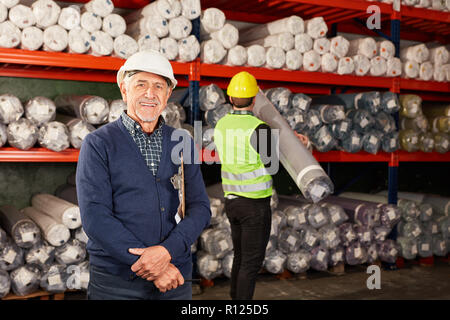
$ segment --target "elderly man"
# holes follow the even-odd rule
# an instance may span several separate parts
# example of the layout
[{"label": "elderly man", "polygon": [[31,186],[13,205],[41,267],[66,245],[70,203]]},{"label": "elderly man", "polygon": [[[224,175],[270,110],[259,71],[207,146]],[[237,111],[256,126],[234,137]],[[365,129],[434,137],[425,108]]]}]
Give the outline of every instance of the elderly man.
[{"label": "elderly man", "polygon": [[[179,142],[172,138],[175,129],[166,125],[161,115],[176,83],[171,65],[167,59],[156,51],[141,51],[128,58],[117,74],[117,80],[123,99],[127,104],[127,109],[118,120],[108,124],[89,134],[82,143],[76,175],[77,192],[83,227],[89,238],[87,249],[89,253],[91,268],[88,299],[192,299],[191,283],[183,280],[191,278],[192,264],[190,247],[209,223],[211,214],[208,199],[199,165],[194,163],[194,155],[184,152],[185,218],[179,219],[179,195],[173,184],[171,178],[178,174],[180,165],[173,161],[173,150]],[[190,142],[190,150],[195,152],[192,139],[181,133],[182,138]]]}]

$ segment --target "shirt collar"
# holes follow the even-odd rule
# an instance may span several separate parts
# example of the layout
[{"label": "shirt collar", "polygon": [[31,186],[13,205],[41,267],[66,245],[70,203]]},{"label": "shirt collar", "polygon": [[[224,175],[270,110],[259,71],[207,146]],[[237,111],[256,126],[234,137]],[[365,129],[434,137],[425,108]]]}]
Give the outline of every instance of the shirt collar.
[{"label": "shirt collar", "polygon": [[234,110],[234,109],[230,111],[230,114],[241,115],[250,115],[254,116],[253,112],[248,110]]},{"label": "shirt collar", "polygon": [[[121,119],[123,124],[130,134],[134,136],[137,132],[138,133],[146,134],[146,133],[142,131],[140,124],[129,116],[127,114],[124,110],[121,115]],[[154,133],[159,136],[163,135],[162,134],[162,127],[165,123],[164,119],[161,115],[158,120],[158,123],[156,128],[152,134]]]}]

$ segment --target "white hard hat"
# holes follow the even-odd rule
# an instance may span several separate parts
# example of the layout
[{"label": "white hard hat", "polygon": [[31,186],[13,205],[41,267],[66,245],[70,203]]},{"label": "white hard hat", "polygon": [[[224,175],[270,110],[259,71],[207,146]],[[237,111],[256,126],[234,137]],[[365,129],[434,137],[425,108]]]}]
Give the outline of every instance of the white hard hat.
[{"label": "white hard hat", "polygon": [[125,62],[120,68],[117,74],[117,82],[120,88],[120,83],[123,81],[126,71],[130,71],[135,70],[156,74],[167,78],[171,80],[172,86],[172,90],[177,85],[177,81],[174,76],[172,67],[170,63],[167,58],[157,51],[153,50],[144,50],[136,53],[129,57]]}]

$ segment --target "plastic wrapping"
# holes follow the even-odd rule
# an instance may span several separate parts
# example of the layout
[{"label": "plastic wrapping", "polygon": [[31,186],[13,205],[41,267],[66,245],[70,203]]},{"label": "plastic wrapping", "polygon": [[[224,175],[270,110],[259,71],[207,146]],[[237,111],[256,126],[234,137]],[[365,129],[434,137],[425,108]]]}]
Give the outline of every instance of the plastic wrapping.
[{"label": "plastic wrapping", "polygon": [[335,248],[329,250],[329,266],[335,266],[342,263],[345,263],[345,248],[341,246],[339,246]]},{"label": "plastic wrapping", "polygon": [[212,255],[202,251],[197,252],[197,266],[199,274],[206,279],[210,280],[215,278],[223,273],[222,264],[221,260],[216,258]]},{"label": "plastic wrapping", "polygon": [[309,51],[313,48],[313,40],[309,35],[305,33],[303,33],[295,35],[294,40],[294,48],[303,54]]},{"label": "plastic wrapping", "polygon": [[298,110],[302,112],[308,112],[309,110],[312,99],[308,96],[304,94],[300,93],[296,93],[292,95],[291,102],[292,108]]},{"label": "plastic wrapping", "polygon": [[72,29],[71,29],[68,34],[68,42],[69,52],[81,54],[86,52],[90,49],[91,45],[91,37],[88,31],[80,27],[76,27]]},{"label": "plastic wrapping", "polygon": [[373,57],[370,61],[371,65],[370,71],[369,71],[371,76],[383,76],[386,74],[387,70],[387,63],[385,59],[379,56],[375,56],[377,57]]},{"label": "plastic wrapping", "polygon": [[363,55],[369,59],[371,59],[375,56],[377,55],[377,45],[376,41],[372,38],[368,37],[364,37],[364,38],[355,39],[350,41],[348,54],[351,56],[359,54]]},{"label": "plastic wrapping", "polygon": [[402,198],[398,200],[398,207],[403,210],[402,211],[402,216],[404,220],[409,221],[414,221],[419,218],[420,214],[420,211],[418,205],[413,201],[412,201]]},{"label": "plastic wrapping", "polygon": [[354,225],[354,230],[356,234],[358,240],[361,245],[366,246],[370,244],[373,241],[374,237],[374,232],[372,228],[372,227],[367,226],[363,225]]},{"label": "plastic wrapping", "polygon": [[186,38],[179,41],[178,45],[179,49],[179,53],[178,60],[182,62],[187,62],[192,61],[196,59],[200,52],[200,45],[197,39],[194,35],[191,35]]},{"label": "plastic wrapping", "polygon": [[139,47],[139,51],[152,50],[159,51],[160,49],[160,42],[159,38],[155,35],[150,33],[145,33],[137,37],[137,42]]},{"label": "plastic wrapping", "polygon": [[389,91],[385,92],[384,91],[381,95],[380,105],[384,112],[389,113],[394,113],[399,111],[400,107],[400,103],[398,97],[398,95]]},{"label": "plastic wrapping", "polygon": [[92,124],[101,124],[106,122],[108,118],[109,114],[109,104],[104,98],[96,96],[86,95],[81,96],[75,95],[62,95],[55,98],[55,103],[58,109],[65,113],[82,119]]},{"label": "plastic wrapping", "polygon": [[313,45],[313,50],[322,55],[329,52],[330,50],[331,43],[329,39],[325,38],[317,38],[319,39],[315,39]]},{"label": "plastic wrapping", "polygon": [[58,115],[56,119],[61,122],[65,124],[68,130],[69,134],[69,138],[70,144],[75,148],[80,150],[82,142],[88,133],[95,131],[95,127],[90,124],[82,119],[70,117],[68,116]]},{"label": "plastic wrapping", "polygon": [[377,226],[373,228],[373,240],[376,242],[380,242],[384,241],[389,234],[391,230],[391,228],[384,226]]},{"label": "plastic wrapping", "polygon": [[114,41],[112,37],[108,34],[102,31],[98,30],[93,32],[92,32],[90,41],[91,43],[90,53],[95,56],[105,56],[109,55],[113,52],[114,48]]},{"label": "plastic wrapping", "polygon": [[420,113],[418,116],[412,119],[408,118],[401,118],[400,121],[400,129],[404,130],[409,129],[419,132],[425,132],[428,130],[429,124],[428,119]]},{"label": "plastic wrapping", "polygon": [[210,254],[219,259],[223,258],[227,253],[233,249],[233,246],[231,236],[226,230],[222,229],[209,229],[203,232],[200,238],[202,248]]},{"label": "plastic wrapping", "polygon": [[419,96],[415,95],[400,95],[400,98],[399,96],[401,106],[400,113],[401,116],[409,118],[414,118],[421,114],[422,112],[422,100]]},{"label": "plastic wrapping", "polygon": [[89,12],[91,12],[98,15],[103,18],[111,14],[114,9],[114,5],[112,1],[110,0],[92,0],[84,4],[84,9]]},{"label": "plastic wrapping", "polygon": [[63,264],[52,264],[48,270],[48,271],[44,272],[40,280],[40,286],[45,290],[50,293],[56,293],[63,292],[67,289],[66,287],[67,275],[65,271],[66,266]]},{"label": "plastic wrapping", "polygon": [[407,130],[401,130],[399,134],[399,140],[401,149],[402,149],[409,152],[414,152],[419,150],[419,133],[409,129]]},{"label": "plastic wrapping", "polygon": [[8,15],[9,21],[10,21],[19,28],[22,29],[29,27],[35,24],[36,23],[36,19],[32,9],[31,8],[21,4],[17,4],[17,5],[9,9],[9,13]]},{"label": "plastic wrapping", "polygon": [[[6,20],[8,16],[8,9],[1,1],[0,4],[0,22],[2,22]],[[1,293],[0,296],[1,298]]]},{"label": "plastic wrapping", "polygon": [[420,237],[417,241],[418,253],[419,256],[423,258],[432,257],[433,253],[432,247],[433,243],[431,235],[425,235]]},{"label": "plastic wrapping", "polygon": [[444,216],[437,219],[437,223],[440,225],[440,229],[442,236],[448,239],[450,236],[450,218],[446,216]]},{"label": "plastic wrapping", "polygon": [[346,222],[338,226],[341,241],[341,245],[347,247],[353,242],[357,240],[357,236],[353,226],[351,223]]},{"label": "plastic wrapping", "polygon": [[302,229],[304,226],[308,225],[307,216],[307,211],[305,207],[303,206],[289,206],[284,209],[286,220],[287,225],[291,228],[298,231]]},{"label": "plastic wrapping", "polygon": [[223,46],[219,41],[212,39],[208,40],[201,43],[201,60],[205,63],[219,63],[224,58],[227,53]]},{"label": "plastic wrapping", "polygon": [[329,253],[327,249],[323,247],[319,246],[317,246],[311,250],[310,255],[311,253],[310,267],[315,270],[320,271],[325,271],[328,269],[329,257]]},{"label": "plastic wrapping", "polygon": [[365,247],[363,246],[358,242],[355,242],[346,247],[345,254],[345,259],[347,264],[352,265],[356,265],[364,263],[367,259],[367,251]]},{"label": "plastic wrapping", "polygon": [[38,266],[32,264],[28,264],[18,268],[14,270],[10,273],[11,283],[11,288],[15,295],[24,296],[34,292],[39,288],[41,273]]},{"label": "plastic wrapping", "polygon": [[31,263],[39,265],[43,270],[48,268],[49,265],[54,262],[55,254],[55,248],[44,241],[36,244],[26,252],[25,257],[25,262],[30,265]]},{"label": "plastic wrapping", "polygon": [[215,8],[208,8],[203,11],[202,10],[201,19],[200,17],[202,32],[209,33],[220,30],[224,25],[226,20],[225,14],[224,14],[222,10]]},{"label": "plastic wrapping", "polygon": [[399,248],[395,241],[389,239],[377,244],[377,250],[379,258],[381,261],[389,263],[395,263],[399,254]]},{"label": "plastic wrapping", "polygon": [[355,107],[358,109],[364,109],[371,113],[373,115],[377,114],[380,110],[381,106],[381,96],[380,92],[376,91],[372,91],[370,92],[366,92],[357,94],[355,97]]},{"label": "plastic wrapping", "polygon": [[84,260],[86,256],[86,251],[85,244],[76,239],[72,239],[65,243],[64,245],[60,246],[55,249],[55,258],[58,263],[67,265],[71,264],[75,264],[80,262]]},{"label": "plastic wrapping", "polygon": [[348,135],[347,137],[342,140],[341,145],[344,150],[345,151],[351,153],[355,153],[360,151],[362,147],[362,142],[361,135],[355,130],[351,130]]},{"label": "plastic wrapping", "polygon": [[226,65],[235,66],[241,66],[246,64],[247,62],[247,51],[245,47],[238,45],[235,46],[228,50],[227,55],[224,62]]},{"label": "plastic wrapping", "polygon": [[419,65],[417,62],[413,61],[407,61],[403,62],[403,70],[402,74],[407,78],[411,78],[414,79],[418,77],[419,73]]},{"label": "plastic wrapping", "polygon": [[321,71],[324,72],[335,72],[337,68],[338,64],[338,62],[333,54],[329,53],[325,53],[321,58]]},{"label": "plastic wrapping", "polygon": [[8,240],[8,236],[4,230],[0,227],[0,247],[2,247],[6,244]]},{"label": "plastic wrapping", "polygon": [[341,75],[354,73],[354,70],[355,66],[352,58],[350,57],[342,57],[344,58],[340,58],[338,64],[337,73]]},{"label": "plastic wrapping", "polygon": [[222,260],[222,267],[223,273],[227,278],[231,278],[232,266],[233,264],[234,254],[231,250]]},{"label": "plastic wrapping", "polygon": [[341,36],[337,36],[332,38],[331,37],[330,46],[330,52],[335,56],[339,58],[345,57],[347,55],[349,48],[349,44],[350,44],[348,40]]},{"label": "plastic wrapping", "polygon": [[37,50],[42,46],[44,41],[43,36],[43,31],[40,29],[34,26],[30,26],[22,30],[21,37],[21,44],[20,48],[22,49],[29,50],[33,50],[31,51]]},{"label": "plastic wrapping", "polygon": [[330,217],[330,223],[334,225],[334,226],[338,226],[348,220],[348,217],[344,210],[341,206],[333,204],[325,203],[322,206],[327,209],[329,217]]},{"label": "plastic wrapping", "polygon": [[182,16],[178,16],[169,20],[169,36],[174,39],[176,40],[180,40],[185,38],[189,36],[191,32],[192,28],[192,24],[190,20]]},{"label": "plastic wrapping", "polygon": [[58,24],[67,30],[72,30],[80,26],[81,20],[81,15],[79,7],[75,5],[72,5],[61,9],[61,11],[58,20]]},{"label": "plastic wrapping", "polygon": [[303,58],[303,69],[306,71],[316,71],[320,68],[321,64],[321,58],[319,54],[315,51],[314,50],[310,50],[310,51],[305,52]]},{"label": "plastic wrapping", "polygon": [[6,271],[2,270],[0,270],[0,298],[2,298],[6,296],[9,293],[10,289],[11,283],[9,275]]},{"label": "plastic wrapping", "polygon": [[263,264],[264,268],[269,272],[275,274],[279,274],[283,272],[285,268],[287,257],[284,253],[278,250],[273,250],[275,251],[270,251],[265,257]]},{"label": "plastic wrapping", "polygon": [[270,235],[278,236],[281,229],[285,228],[287,225],[287,218],[286,214],[282,211],[278,210],[274,210],[272,216],[271,227],[271,231]]},{"label": "plastic wrapping", "polygon": [[82,28],[91,33],[92,33],[101,29],[102,27],[102,18],[99,16],[91,12],[85,12],[81,14],[80,20],[80,24]]},{"label": "plastic wrapping", "polygon": [[45,28],[52,25],[56,24],[58,20],[61,10],[58,4],[51,0],[37,0],[31,5],[32,11],[36,21],[36,25],[41,28]]},{"label": "plastic wrapping", "polygon": [[386,65],[387,67],[386,72],[386,76],[390,77],[394,77],[399,76],[402,74],[402,64],[399,58],[393,57],[386,59]]},{"label": "plastic wrapping", "polygon": [[297,50],[293,49],[286,52],[285,63],[285,67],[289,70],[299,70],[303,63],[303,57],[301,53]]},{"label": "plastic wrapping", "polygon": [[222,104],[220,105],[219,105],[215,108],[211,110],[206,111],[205,114],[205,120],[208,125],[213,128],[214,128],[217,122],[228,113],[232,110],[232,106],[229,104]]},{"label": "plastic wrapping", "polygon": [[282,251],[282,252],[286,254],[296,252],[299,250],[302,244],[302,241],[300,233],[295,230],[291,228],[285,228],[280,231],[278,238],[278,249]]},{"label": "plastic wrapping", "polygon": [[385,59],[393,58],[395,55],[395,47],[393,43],[391,41],[387,40],[377,41],[377,50],[380,56]]},{"label": "plastic wrapping", "polygon": [[109,106],[109,109],[108,122],[112,122],[120,118],[121,114],[125,111],[125,113],[127,109],[127,105],[122,99],[112,100]]},{"label": "plastic wrapping", "polygon": [[322,126],[319,130],[315,131],[311,137],[311,133],[309,133],[313,146],[320,152],[327,152],[333,149],[337,146],[337,141],[333,137],[330,132],[330,131],[327,126]]},{"label": "plastic wrapping", "polygon": [[316,39],[320,38],[325,37],[327,32],[328,32],[328,28],[323,17],[316,17],[305,21],[305,31],[311,38]]},{"label": "plastic wrapping", "polygon": [[270,252],[277,250],[278,246],[278,235],[272,234],[272,230],[274,229],[271,229],[271,234],[268,241],[265,252],[266,255]]},{"label": "plastic wrapping", "polygon": [[102,31],[108,33],[111,37],[115,38],[125,33],[126,29],[126,23],[123,17],[117,14],[113,13],[112,13],[108,15],[103,19],[102,27]]},{"label": "plastic wrapping", "polygon": [[371,67],[370,60],[365,56],[361,54],[357,54],[359,55],[355,55],[352,57],[354,65],[354,73],[359,76],[363,76],[367,74],[369,71]]},{"label": "plastic wrapping", "polygon": [[191,20],[200,17],[201,13],[201,5],[200,0],[180,0],[182,9],[181,14],[185,17]]},{"label": "plastic wrapping", "polygon": [[81,227],[75,230],[75,234],[74,238],[83,243],[87,244],[88,240],[88,237],[85,232],[83,228]]},{"label": "plastic wrapping", "polygon": [[254,112],[256,116],[267,123],[273,129],[279,129],[280,137],[280,158],[281,162],[299,187],[303,195],[314,202],[318,202],[332,192],[333,186],[330,180],[321,167],[317,165],[317,162],[312,155],[298,139],[292,131],[287,123],[278,112],[267,97],[262,92],[258,92],[255,103]]},{"label": "plastic wrapping", "polygon": [[8,241],[5,245],[0,248],[0,270],[10,271],[15,269],[24,264],[23,253],[23,249],[18,246],[12,241]]},{"label": "plastic wrapping", "polygon": [[169,60],[175,60],[178,55],[179,50],[177,41],[176,40],[169,37],[160,40],[160,53],[161,53]]},{"label": "plastic wrapping", "polygon": [[0,221],[1,225],[5,227],[5,229],[12,238],[17,245],[23,248],[30,248],[41,240],[41,234],[40,230],[36,224],[29,218],[14,207],[9,205],[4,206],[0,207]]},{"label": "plastic wrapping", "polygon": [[317,229],[329,223],[329,218],[328,213],[326,209],[316,204],[312,204],[312,205],[308,207],[308,216],[307,216],[309,224],[313,227]]},{"label": "plastic wrapping", "polygon": [[317,245],[318,245],[321,239],[321,236],[318,231],[314,228],[310,226],[304,226],[300,231],[301,238],[302,240],[302,245],[301,243],[302,248],[308,251],[310,251]]},{"label": "plastic wrapping", "polygon": [[285,53],[283,49],[274,47],[271,47],[266,50],[266,67],[268,68],[275,69],[279,69],[283,67],[285,65],[286,57]]},{"label": "plastic wrapping", "polygon": [[12,48],[16,47],[20,44],[21,36],[21,30],[15,25],[10,21],[5,21],[1,23],[0,24],[0,47],[7,48]]},{"label": "plastic wrapping", "polygon": [[429,61],[436,65],[440,66],[447,63],[449,59],[449,52],[446,48],[445,46],[437,46],[437,47],[429,49]]},{"label": "plastic wrapping", "polygon": [[395,120],[392,116],[382,111],[376,114],[374,118],[375,118],[375,129],[379,132],[383,134],[383,136],[389,133],[396,131],[396,127]]},{"label": "plastic wrapping", "polygon": [[269,35],[263,38],[259,39],[246,43],[245,42],[245,46],[249,46],[255,44],[260,45],[266,48],[274,47],[283,49],[284,51],[288,51],[294,48],[295,44],[294,36],[289,32],[283,32],[281,33]]},{"label": "plastic wrapping", "polygon": [[448,150],[449,152],[450,141],[450,137],[448,134],[444,133],[435,133],[434,136],[435,145],[434,146],[436,151],[440,153],[446,153]]},{"label": "plastic wrapping", "polygon": [[320,116],[320,117],[323,123],[327,124],[336,122],[345,119],[345,116],[344,107],[340,105],[316,105],[312,107],[319,112]]},{"label": "plastic wrapping", "polygon": [[400,58],[404,61],[413,61],[420,64],[428,60],[429,56],[429,51],[427,47],[423,44],[419,44],[407,47],[400,50]]},{"label": "plastic wrapping", "polygon": [[344,119],[333,123],[328,127],[330,127],[330,131],[334,138],[337,139],[342,140],[349,136],[352,126],[352,121],[349,119]]},{"label": "plastic wrapping", "polygon": [[287,255],[286,266],[286,268],[290,271],[294,273],[301,273],[306,272],[309,268],[310,267],[311,255],[310,253],[304,250],[299,250],[301,251],[291,253]]},{"label": "plastic wrapping", "polygon": [[316,132],[321,128],[322,128],[322,121],[320,117],[320,113],[314,109],[310,109],[307,113],[306,116],[305,129],[307,134],[312,135]]},{"label": "plastic wrapping", "polygon": [[432,133],[428,132],[421,132],[419,135],[419,149],[423,152],[432,152],[434,148],[434,138]]},{"label": "plastic wrapping", "polygon": [[24,113],[24,109],[20,100],[16,96],[7,93],[0,95],[0,123],[8,124],[15,121],[19,120]]},{"label": "plastic wrapping", "polygon": [[266,61],[266,51],[264,47],[259,45],[252,45],[248,47],[247,48],[247,63],[249,66],[256,67],[260,67],[264,65]]},{"label": "plastic wrapping", "polygon": [[422,223],[422,227],[423,235],[430,236],[438,234],[440,232],[439,227],[436,221],[432,220],[430,221],[426,221]]},{"label": "plastic wrapping", "polygon": [[291,91],[289,89],[282,87],[277,87],[275,88],[271,88],[266,91],[266,95],[267,97],[272,103],[278,111],[279,113],[283,115],[285,114],[291,109],[292,105],[292,100],[293,96]]},{"label": "plastic wrapping", "polygon": [[445,133],[449,133],[450,131],[450,117],[448,116],[439,116],[437,117],[433,117],[429,118],[431,130],[434,133],[441,132]]},{"label": "plastic wrapping", "polygon": [[378,131],[374,130],[370,130],[363,135],[362,140],[363,149],[367,152],[372,154],[376,154],[379,150],[381,146],[381,141],[382,133]]},{"label": "plastic wrapping", "polygon": [[446,240],[443,236],[438,234],[438,235],[433,236],[432,241],[432,246],[433,254],[437,256],[446,256],[448,252],[448,250]]},{"label": "plastic wrapping", "polygon": [[372,264],[378,260],[378,256],[377,247],[376,243],[371,243],[365,247],[366,253],[367,251],[367,256],[366,263]]},{"label": "plastic wrapping", "polygon": [[120,35],[114,39],[113,46],[113,56],[116,56],[123,59],[126,59],[135,53],[139,50],[138,42],[128,35],[122,34]]},{"label": "plastic wrapping", "polygon": [[84,261],[76,265],[72,265],[67,267],[65,271],[66,271],[66,278],[67,276],[66,284],[68,289],[87,290],[89,282],[90,277],[90,273],[89,271],[90,267],[89,265],[89,261]]},{"label": "plastic wrapping", "polygon": [[417,244],[417,240],[415,239],[404,237],[397,237],[397,242],[399,246],[400,254],[403,258],[410,260],[415,259],[417,255],[418,251]]},{"label": "plastic wrapping", "polygon": [[6,144],[7,140],[7,126],[0,122],[0,147],[4,146]]},{"label": "plastic wrapping", "polygon": [[238,44],[239,40],[239,32],[237,28],[231,24],[227,23],[225,23],[223,27],[220,29],[211,33],[210,36],[211,38],[216,40],[220,42],[225,49],[230,49]]},{"label": "plastic wrapping", "polygon": [[43,124],[39,130],[38,140],[41,146],[54,151],[59,152],[66,149],[70,146],[69,136],[69,132],[67,128],[63,123],[56,121],[51,121],[51,122]]},{"label": "plastic wrapping", "polygon": [[23,150],[27,150],[34,146],[37,140],[38,136],[38,128],[29,120],[25,118],[22,118],[17,121],[13,122],[8,125],[7,131],[8,141],[10,145],[19,149]]},{"label": "plastic wrapping", "polygon": [[318,231],[320,236],[320,245],[325,248],[329,249],[336,248],[340,243],[341,242],[339,233],[339,229],[335,226],[331,224],[327,224],[319,229]]},{"label": "plastic wrapping", "polygon": [[43,193],[34,195],[31,200],[32,206],[50,216],[56,221],[65,225],[70,229],[75,229],[81,226],[81,221],[80,210],[78,206],[74,204],[54,196],[50,194],[45,194]]},{"label": "plastic wrapping", "polygon": [[66,30],[62,27],[58,25],[53,25],[48,27],[44,30],[43,37],[44,43],[42,48],[46,51],[55,52],[59,52],[65,50],[68,45],[68,34]]},{"label": "plastic wrapping", "polygon": [[386,227],[392,229],[397,222],[400,221],[401,217],[401,209],[394,205],[390,204],[379,204],[378,207],[380,210],[380,221],[381,225]]},{"label": "plastic wrapping", "polygon": [[434,71],[434,68],[431,62],[427,61],[426,61],[422,63],[421,62],[419,69],[419,79],[421,80],[428,81],[432,79]]},{"label": "plastic wrapping", "polygon": [[354,129],[360,133],[364,133],[367,132],[374,127],[375,123],[375,119],[374,118],[370,113],[370,112],[364,109],[359,109],[355,111],[348,113],[348,117],[352,119],[353,129]]},{"label": "plastic wrapping", "polygon": [[433,80],[437,81],[442,82],[446,81],[446,70],[440,65],[433,65]]}]

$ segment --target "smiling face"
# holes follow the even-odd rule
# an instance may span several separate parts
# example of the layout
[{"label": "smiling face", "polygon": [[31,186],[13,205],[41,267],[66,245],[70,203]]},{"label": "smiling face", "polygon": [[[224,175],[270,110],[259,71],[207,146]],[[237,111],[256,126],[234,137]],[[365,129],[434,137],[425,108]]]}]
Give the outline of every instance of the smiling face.
[{"label": "smiling face", "polygon": [[127,102],[127,113],[131,118],[140,123],[143,128],[147,124],[156,124],[160,115],[166,106],[172,91],[163,77],[152,73],[144,72],[139,72],[132,76],[128,83],[125,81],[122,82],[120,88],[124,102]]}]

